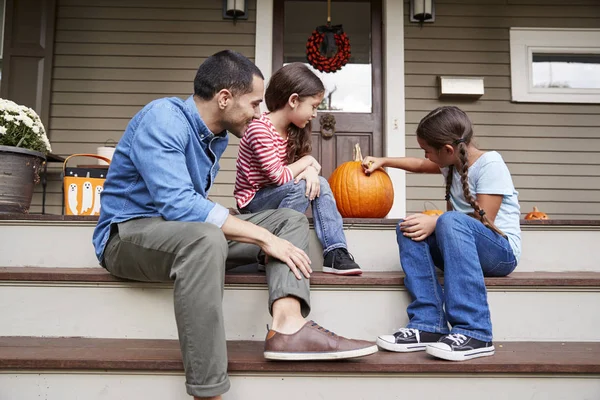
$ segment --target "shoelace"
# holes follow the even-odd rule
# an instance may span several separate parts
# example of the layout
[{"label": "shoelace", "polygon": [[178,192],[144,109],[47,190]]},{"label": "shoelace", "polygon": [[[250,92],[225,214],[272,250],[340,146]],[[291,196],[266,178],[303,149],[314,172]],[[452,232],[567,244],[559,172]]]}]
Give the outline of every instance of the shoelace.
[{"label": "shoelace", "polygon": [[335,336],[337,335],[333,332],[324,328],[315,322],[311,320],[310,322],[312,327],[316,327],[317,329],[326,332],[324,333],[329,333],[333,336]]},{"label": "shoelace", "polygon": [[462,345],[465,341],[466,343],[467,338],[465,335],[459,334],[450,334],[446,336],[449,339],[456,345]]},{"label": "shoelace", "polygon": [[340,248],[340,249],[342,253],[342,257],[339,258],[348,258],[354,261],[354,257],[353,256],[348,250],[344,248]]},{"label": "shoelace", "polygon": [[396,332],[397,336],[401,335],[405,338],[412,336],[416,336],[416,334],[418,330],[417,329],[409,328],[399,328]]}]

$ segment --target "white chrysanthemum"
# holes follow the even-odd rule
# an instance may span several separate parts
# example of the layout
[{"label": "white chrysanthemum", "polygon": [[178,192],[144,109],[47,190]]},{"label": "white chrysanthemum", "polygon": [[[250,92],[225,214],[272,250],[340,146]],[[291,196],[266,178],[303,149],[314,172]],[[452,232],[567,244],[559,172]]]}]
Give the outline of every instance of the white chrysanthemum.
[{"label": "white chrysanthemum", "polygon": [[22,119],[23,123],[28,127],[31,128],[33,128],[34,122],[31,118],[26,115],[24,115]]},{"label": "white chrysanthemum", "polygon": [[[45,148],[48,152],[52,151],[51,146],[48,139],[42,122],[35,110],[28,107],[19,105],[7,99],[0,99],[0,132],[0,136],[4,136],[7,132],[9,139],[8,145],[17,145],[12,142],[16,139],[13,134],[15,131],[17,135],[16,140],[22,142],[24,138],[28,138],[28,143],[34,146],[37,151],[40,147]],[[1,139],[0,144],[3,144]]]}]

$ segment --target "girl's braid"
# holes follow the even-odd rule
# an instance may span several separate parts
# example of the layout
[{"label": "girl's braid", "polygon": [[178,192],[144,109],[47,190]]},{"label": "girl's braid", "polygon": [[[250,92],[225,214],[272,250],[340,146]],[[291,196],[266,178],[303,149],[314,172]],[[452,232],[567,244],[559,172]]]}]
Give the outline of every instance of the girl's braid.
[{"label": "girl's braid", "polygon": [[475,218],[480,219],[484,225],[502,236],[506,237],[506,235],[493,224],[487,217],[484,210],[481,209],[477,200],[471,195],[468,179],[468,158],[467,147],[464,141],[459,141],[457,146],[459,154],[459,161],[460,165],[459,170],[464,196],[467,201],[475,211]]}]

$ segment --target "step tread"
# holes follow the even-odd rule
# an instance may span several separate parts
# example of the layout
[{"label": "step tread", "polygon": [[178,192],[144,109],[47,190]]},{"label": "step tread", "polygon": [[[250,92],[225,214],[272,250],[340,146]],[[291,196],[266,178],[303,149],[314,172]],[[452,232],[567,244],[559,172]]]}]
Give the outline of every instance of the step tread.
[{"label": "step tread", "polygon": [[[111,283],[128,281],[111,275],[102,267],[79,268],[19,267],[0,267],[0,281],[41,281],[64,282]],[[491,277],[485,278],[486,286],[515,287],[531,286],[542,287],[600,287],[600,272],[515,272],[506,277]],[[400,272],[366,272],[361,276],[338,276],[315,271],[311,278],[311,286],[350,286],[354,287],[367,286],[400,286],[404,284],[404,274]],[[264,273],[250,272],[239,273],[235,272],[228,272],[225,277],[225,283],[229,285],[266,285],[266,277]]]},{"label": "step tread", "polygon": [[[98,222],[98,216],[81,216],[67,215],[45,214],[0,214],[0,221],[62,221],[85,222]],[[586,226],[593,227],[600,226],[600,219],[558,219],[536,220],[529,220],[521,219],[519,223],[523,226],[533,225],[554,226]],[[396,218],[343,218],[344,224],[361,225],[389,225],[394,226],[401,220]],[[311,216],[309,222],[313,221]]]},{"label": "step tread", "polygon": [[[262,355],[263,341],[232,341],[228,343],[229,372],[326,373],[538,373],[600,374],[600,343],[590,342],[515,342],[495,343],[497,355],[459,363],[448,362],[435,359],[422,352],[401,354],[382,351],[364,358],[345,361],[317,362],[275,362],[265,360]],[[183,371],[179,346],[177,340],[66,338],[11,337],[0,337],[0,369],[94,370]]]}]

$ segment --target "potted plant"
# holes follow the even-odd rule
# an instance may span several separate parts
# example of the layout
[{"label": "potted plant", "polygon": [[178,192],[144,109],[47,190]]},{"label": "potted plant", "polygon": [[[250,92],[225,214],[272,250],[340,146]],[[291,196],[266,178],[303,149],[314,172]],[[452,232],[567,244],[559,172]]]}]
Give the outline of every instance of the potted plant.
[{"label": "potted plant", "polygon": [[15,213],[28,213],[35,185],[40,182],[39,171],[51,149],[43,124],[35,111],[28,107],[19,105],[9,100],[0,99],[0,214]]}]

